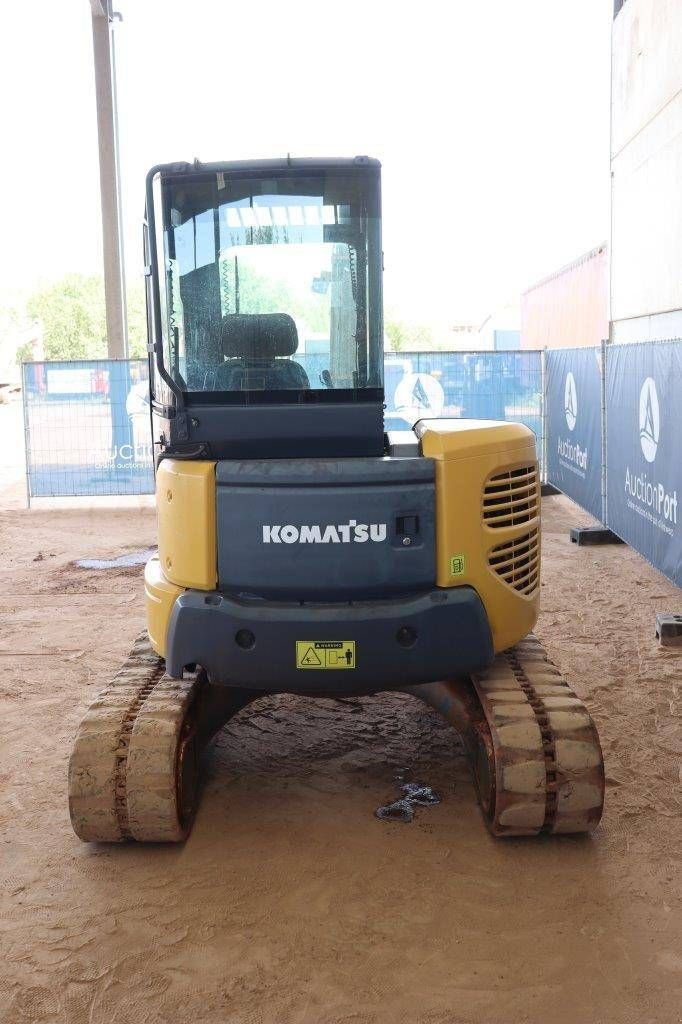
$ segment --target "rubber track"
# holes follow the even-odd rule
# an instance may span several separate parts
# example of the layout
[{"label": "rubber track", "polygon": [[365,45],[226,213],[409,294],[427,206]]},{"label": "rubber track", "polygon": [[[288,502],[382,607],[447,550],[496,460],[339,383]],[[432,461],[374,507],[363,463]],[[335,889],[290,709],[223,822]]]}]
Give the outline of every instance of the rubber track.
[{"label": "rubber track", "polygon": [[[492,808],[486,816],[492,833],[499,836],[593,831],[601,818],[604,794],[604,767],[597,731],[583,703],[569,687],[534,636],[530,636],[514,649],[499,656],[488,671],[471,677],[471,698],[483,713],[491,743]],[[152,649],[146,634],[140,635],[123,667],[91,706],[79,728],[69,764],[69,802],[73,829],[83,841],[182,841],[190,827],[179,812],[177,757],[180,739],[191,726],[192,706],[199,685],[195,675],[177,682],[164,674],[162,661]]]},{"label": "rubber track", "polygon": [[119,735],[119,739],[116,755],[116,762],[114,780],[114,803],[117,822],[122,838],[127,839],[132,838],[130,827],[127,803],[127,774],[130,743],[134,724],[140,709],[163,674],[163,664],[159,658],[158,663],[149,674],[145,672],[149,676],[130,703],[124,717]]},{"label": "rubber track", "polygon": [[74,832],[85,841],[120,842],[131,838],[146,841],[181,841],[187,830],[178,813],[178,784],[176,766],[179,739],[187,721],[197,684],[194,675],[179,682],[164,675],[164,664],[151,647],[147,634],[138,637],[128,658],[111,682],[90,706],[77,732],[69,764],[69,806]]},{"label": "rubber track", "polygon": [[490,730],[494,754],[493,770],[495,791],[494,811],[488,824],[495,835],[533,835],[541,832],[558,833],[590,832],[598,825],[603,810],[604,790],[603,757],[596,728],[584,704],[570,688],[535,637],[531,634],[515,648],[499,656],[487,672],[472,676],[472,681]]}]

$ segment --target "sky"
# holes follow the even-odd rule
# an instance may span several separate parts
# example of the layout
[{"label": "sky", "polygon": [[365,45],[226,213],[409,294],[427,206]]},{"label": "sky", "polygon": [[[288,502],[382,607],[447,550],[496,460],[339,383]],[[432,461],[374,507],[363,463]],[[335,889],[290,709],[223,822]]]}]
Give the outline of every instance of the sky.
[{"label": "sky", "polygon": [[[333,5],[320,0],[259,0],[258,4],[216,0],[118,0],[123,19],[116,27],[122,191],[126,267],[129,281],[140,280],[144,175],[151,165],[169,160],[224,160],[274,156],[373,156],[382,160],[386,308],[391,316],[417,321],[477,322],[543,277],[606,239],[609,231],[609,113],[611,0],[420,0],[349,0]],[[0,249],[0,287],[30,288],[70,271],[101,272],[101,235],[96,117],[89,0],[62,0],[43,9],[27,3],[5,4],[0,39],[2,245]]]}]

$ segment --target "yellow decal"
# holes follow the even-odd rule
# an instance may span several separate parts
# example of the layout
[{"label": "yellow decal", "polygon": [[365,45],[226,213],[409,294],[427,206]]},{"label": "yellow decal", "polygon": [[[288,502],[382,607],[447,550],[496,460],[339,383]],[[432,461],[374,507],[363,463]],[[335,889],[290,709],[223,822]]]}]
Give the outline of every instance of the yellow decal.
[{"label": "yellow decal", "polygon": [[296,668],[321,670],[336,669],[352,669],[356,668],[355,655],[355,641],[296,641]]},{"label": "yellow decal", "polygon": [[464,554],[458,554],[450,558],[450,574],[453,576],[464,575],[466,562]]}]

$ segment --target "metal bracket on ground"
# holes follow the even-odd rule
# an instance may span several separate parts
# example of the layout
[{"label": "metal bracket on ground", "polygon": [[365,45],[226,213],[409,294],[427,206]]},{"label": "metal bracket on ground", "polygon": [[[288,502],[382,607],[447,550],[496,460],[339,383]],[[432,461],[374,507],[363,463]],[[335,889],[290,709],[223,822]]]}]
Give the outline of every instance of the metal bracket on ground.
[{"label": "metal bracket on ground", "polygon": [[682,646],[682,615],[671,613],[660,612],[656,614],[656,627],[655,632],[661,646]]},{"label": "metal bracket on ground", "polygon": [[603,526],[592,526],[590,527],[581,527],[571,528],[570,533],[570,539],[572,543],[576,543],[578,546],[589,545],[620,544],[625,542],[609,529]]}]

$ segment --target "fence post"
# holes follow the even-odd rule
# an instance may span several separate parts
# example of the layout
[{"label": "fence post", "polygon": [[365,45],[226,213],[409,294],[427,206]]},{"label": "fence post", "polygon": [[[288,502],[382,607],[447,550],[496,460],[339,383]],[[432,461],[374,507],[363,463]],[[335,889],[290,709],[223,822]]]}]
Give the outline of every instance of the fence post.
[{"label": "fence post", "polygon": [[607,424],[606,401],[606,366],[608,342],[602,338],[601,345],[600,374],[601,380],[601,454],[602,458],[601,489],[602,522],[604,526],[608,526],[607,472]]},{"label": "fence post", "polygon": [[540,398],[541,406],[541,428],[542,432],[541,455],[542,464],[541,475],[541,479],[542,483],[547,483],[548,448],[547,445],[547,381],[546,358],[546,348],[541,349],[541,394]]},{"label": "fence post", "polygon": [[27,363],[22,361],[21,366],[21,374],[22,380],[21,393],[24,434],[25,475],[27,508],[30,509],[31,505],[30,466],[30,437],[26,396]]}]

